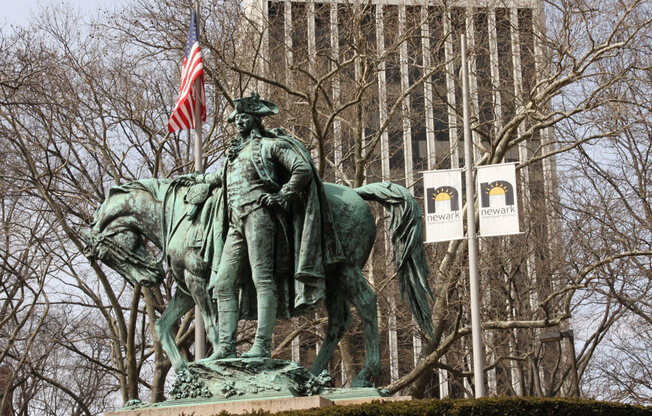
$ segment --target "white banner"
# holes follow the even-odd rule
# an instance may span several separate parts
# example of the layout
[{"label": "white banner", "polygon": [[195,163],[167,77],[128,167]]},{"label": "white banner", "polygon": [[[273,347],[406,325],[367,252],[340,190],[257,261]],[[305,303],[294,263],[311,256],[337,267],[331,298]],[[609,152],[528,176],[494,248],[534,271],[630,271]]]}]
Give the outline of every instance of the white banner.
[{"label": "white banner", "polygon": [[479,206],[479,237],[519,234],[519,225],[515,163],[507,163],[477,167],[477,187]]},{"label": "white banner", "polygon": [[462,211],[462,169],[423,171],[425,204],[426,242],[435,242],[446,241],[464,238]]}]

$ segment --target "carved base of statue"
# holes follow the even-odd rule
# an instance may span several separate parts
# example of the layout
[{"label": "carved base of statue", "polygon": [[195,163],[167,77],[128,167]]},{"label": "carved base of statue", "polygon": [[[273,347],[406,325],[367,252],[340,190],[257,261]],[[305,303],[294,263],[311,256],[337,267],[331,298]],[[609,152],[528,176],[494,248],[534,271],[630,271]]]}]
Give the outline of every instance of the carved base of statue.
[{"label": "carved base of statue", "polygon": [[212,415],[224,410],[237,413],[259,409],[273,411],[319,407],[367,402],[380,399],[389,400],[404,400],[410,397],[385,397],[381,390],[374,388],[334,388],[329,374],[325,371],[318,377],[313,376],[308,370],[295,362],[269,358],[234,358],[205,362],[197,362],[188,364],[187,368],[179,372],[166,402],[148,404],[137,401],[130,401],[122,408],[107,415],[113,416],[132,415],[167,415],[171,410],[175,415],[181,412],[198,415]]},{"label": "carved base of statue", "polygon": [[321,377],[315,377],[306,369],[295,362],[278,359],[266,358],[232,358],[209,362],[191,363],[179,373],[171,391],[168,396],[172,399],[199,398],[213,398],[254,399],[262,397],[277,396],[308,396],[318,394],[326,387],[332,387],[330,376],[325,372]]}]

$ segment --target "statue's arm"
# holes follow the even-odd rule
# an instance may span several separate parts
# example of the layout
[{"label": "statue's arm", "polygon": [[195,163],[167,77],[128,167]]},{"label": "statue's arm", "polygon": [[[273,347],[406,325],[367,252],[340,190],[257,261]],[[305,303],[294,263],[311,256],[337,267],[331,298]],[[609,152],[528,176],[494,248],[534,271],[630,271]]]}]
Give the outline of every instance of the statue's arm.
[{"label": "statue's arm", "polygon": [[221,175],[219,171],[209,173],[205,174],[197,172],[178,176],[176,180],[183,185],[189,186],[195,183],[206,183],[213,186],[220,187],[222,186],[222,179]]},{"label": "statue's arm", "polygon": [[310,165],[293,149],[289,146],[281,142],[275,144],[273,154],[276,160],[289,174],[289,179],[282,187],[279,193],[288,201],[295,200],[312,179],[312,170]]},{"label": "statue's arm", "polygon": [[283,184],[279,192],[272,194],[264,194],[260,196],[258,202],[264,206],[272,207],[277,206],[285,210],[289,208],[291,202],[296,199],[312,179],[312,169],[308,162],[292,148],[287,144],[279,140],[273,144],[271,155],[274,161],[289,173],[289,180]]},{"label": "statue's arm", "polygon": [[201,177],[201,180],[198,179],[198,182],[203,182],[217,187],[221,187],[222,185],[222,177],[219,171],[216,171],[204,174],[199,174],[198,177]]}]

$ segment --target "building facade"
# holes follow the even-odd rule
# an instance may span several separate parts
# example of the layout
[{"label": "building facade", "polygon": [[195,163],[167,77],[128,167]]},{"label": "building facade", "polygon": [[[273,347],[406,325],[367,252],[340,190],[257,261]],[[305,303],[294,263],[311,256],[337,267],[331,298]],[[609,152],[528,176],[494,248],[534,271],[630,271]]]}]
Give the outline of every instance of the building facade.
[{"label": "building facade", "polygon": [[[538,40],[543,28],[543,5],[536,0],[455,2],[451,3],[394,0],[350,1],[279,1],[249,0],[246,4],[247,16],[258,25],[261,38],[257,61],[259,91],[277,101],[284,110],[285,127],[307,143],[326,180],[357,186],[365,182],[390,181],[403,184],[418,198],[422,198],[421,171],[464,167],[460,65],[460,34],[465,33],[468,39],[472,133],[476,163],[494,160],[525,162],[550,145],[550,131],[545,128],[526,140],[505,140],[505,135],[521,137],[528,127],[527,121],[510,128],[510,122],[527,100],[544,70],[543,52]],[[367,273],[371,285],[386,287],[389,294],[380,314],[385,321],[387,372],[388,383],[416,365],[422,341],[396,303],[396,287],[376,276],[385,272],[382,264],[388,241],[384,238]],[[539,298],[548,294],[554,284],[545,266],[548,254],[546,245],[539,247],[526,247],[518,277],[528,282],[528,289],[514,287],[515,296],[528,296],[519,311],[497,291],[486,290],[483,302],[497,308],[504,307],[508,316],[537,311]],[[521,216],[542,208],[554,193],[554,158],[545,158],[519,171]],[[492,369],[488,375],[489,392],[525,394],[522,364],[515,361],[500,370]],[[516,333],[504,345],[506,353],[518,354],[518,342],[531,342],[532,336]],[[435,378],[439,397],[449,396],[448,373],[442,369]],[[536,229],[546,241],[550,221],[545,217],[522,229]],[[412,361],[400,358],[402,347],[410,340]],[[300,341],[294,340],[293,359],[301,358]],[[511,391],[500,388],[501,378]],[[447,356],[448,361],[466,358]]]}]

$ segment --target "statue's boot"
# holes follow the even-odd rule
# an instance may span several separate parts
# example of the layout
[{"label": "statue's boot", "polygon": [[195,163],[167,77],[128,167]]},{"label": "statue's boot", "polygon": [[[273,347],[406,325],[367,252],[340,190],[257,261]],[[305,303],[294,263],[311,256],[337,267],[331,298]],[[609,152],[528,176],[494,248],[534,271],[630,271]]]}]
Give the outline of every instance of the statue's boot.
[{"label": "statue's boot", "polygon": [[242,354],[243,358],[271,358],[271,340],[277,313],[277,299],[273,296],[267,296],[263,299],[258,299],[258,309],[257,314],[258,320],[256,333],[253,346],[248,352]]},{"label": "statue's boot", "polygon": [[218,301],[219,346],[217,348],[210,358],[215,359],[236,358],[236,335],[238,320],[238,304],[237,300],[229,300],[227,301]]}]

